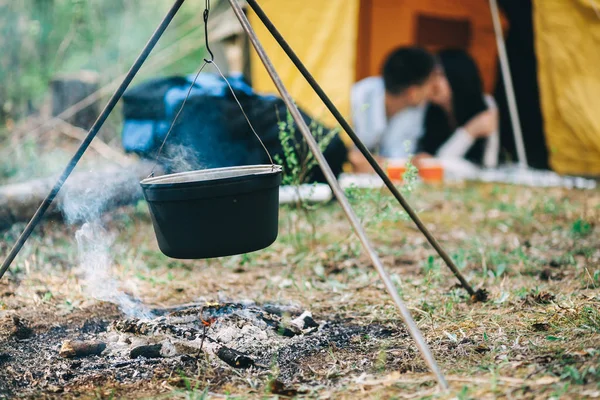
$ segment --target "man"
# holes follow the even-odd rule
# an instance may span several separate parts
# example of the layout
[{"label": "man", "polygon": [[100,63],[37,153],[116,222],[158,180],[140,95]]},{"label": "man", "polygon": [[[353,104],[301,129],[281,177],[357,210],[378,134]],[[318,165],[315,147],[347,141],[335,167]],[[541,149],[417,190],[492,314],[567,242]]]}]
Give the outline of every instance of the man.
[{"label": "man", "polygon": [[[401,47],[392,52],[385,61],[382,70],[382,76],[366,78],[353,86],[351,93],[352,114],[355,132],[368,149],[378,154],[378,161],[396,158],[404,158],[414,154],[418,140],[422,134],[426,103],[432,92],[441,72],[434,56],[424,49],[413,47]],[[356,148],[349,153],[349,159],[356,172],[368,172],[372,171],[367,161]]]}]

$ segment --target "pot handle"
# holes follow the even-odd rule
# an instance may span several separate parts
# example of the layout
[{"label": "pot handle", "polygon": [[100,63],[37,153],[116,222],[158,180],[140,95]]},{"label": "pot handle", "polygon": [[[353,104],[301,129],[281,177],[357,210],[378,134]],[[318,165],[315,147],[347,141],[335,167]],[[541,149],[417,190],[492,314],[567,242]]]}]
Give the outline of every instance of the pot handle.
[{"label": "pot handle", "polygon": [[271,165],[274,170],[275,165],[271,156],[267,148],[254,128],[247,115],[243,107],[237,97],[231,85],[218,66],[214,59],[213,53],[210,49],[208,39],[208,22],[210,7],[210,0],[206,0],[206,4],[203,16],[205,31],[206,48],[211,57],[209,60],[205,58],[203,63],[196,74],[193,81],[190,86],[182,103],[171,124],[155,157],[156,161],[148,177],[154,176],[154,172],[158,164],[158,161],[167,140],[186,103],[199,76],[207,64],[212,64],[216,69],[223,80],[224,80],[228,87],[250,128],[260,143],[268,157]]}]

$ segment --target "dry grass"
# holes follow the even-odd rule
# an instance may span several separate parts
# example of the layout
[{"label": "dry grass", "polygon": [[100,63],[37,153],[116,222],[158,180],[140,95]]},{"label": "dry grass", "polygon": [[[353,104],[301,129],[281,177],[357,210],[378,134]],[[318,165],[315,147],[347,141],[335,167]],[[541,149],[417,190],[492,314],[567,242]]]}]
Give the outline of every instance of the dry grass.
[{"label": "dry grass", "polygon": [[[420,187],[410,200],[473,285],[486,288],[491,294],[487,303],[472,303],[411,222],[392,222],[394,214],[372,223],[373,215],[389,212],[359,204],[372,237],[451,385],[450,392],[440,393],[409,337],[393,338],[373,346],[369,338],[356,338],[352,348],[331,348],[304,361],[302,379],[289,382],[296,388],[307,390],[307,397],[388,399],[395,398],[511,398],[528,399],[600,397],[600,226],[600,191],[571,191],[560,189],[533,189],[500,185],[472,184],[443,187]],[[337,205],[330,205],[313,211],[312,218],[317,234],[313,237],[304,213],[282,209],[280,237],[273,247],[253,254],[206,261],[180,261],[168,259],[158,252],[148,214],[143,206],[125,208],[106,216],[106,224],[118,237],[112,249],[116,264],[114,271],[127,290],[148,304],[162,306],[222,298],[302,304],[322,319],[349,319],[358,324],[376,323],[393,328],[401,328],[399,317],[377,276],[359,250]],[[112,316],[116,309],[102,306],[83,292],[74,239],[75,228],[49,222],[39,229],[19,257],[8,280],[0,281],[0,308],[32,321],[36,333],[58,324],[72,324],[95,315]],[[226,369],[228,383],[216,385],[208,370],[185,378],[188,387],[169,382],[144,381],[132,388],[105,382],[89,397],[203,398],[205,388],[209,398],[268,398],[268,375],[258,376]],[[5,234],[3,253],[21,228],[17,227]]]}]

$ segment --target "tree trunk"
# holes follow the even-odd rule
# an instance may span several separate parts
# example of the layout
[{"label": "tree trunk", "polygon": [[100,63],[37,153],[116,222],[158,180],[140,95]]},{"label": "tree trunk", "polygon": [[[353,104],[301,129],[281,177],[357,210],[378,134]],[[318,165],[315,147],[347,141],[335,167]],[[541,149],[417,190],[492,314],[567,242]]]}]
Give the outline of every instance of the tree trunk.
[{"label": "tree trunk", "polygon": [[[100,171],[74,173],[67,181],[65,185],[49,209],[47,215],[51,217],[64,217],[71,222],[79,222],[119,206],[134,203],[143,197],[139,181],[147,177],[154,164],[147,162],[140,162],[125,168],[112,166]],[[12,184],[0,187],[0,231],[11,227],[15,223],[28,221],[33,215],[56,182],[56,177],[34,180],[17,184]]]},{"label": "tree trunk", "polygon": [[[90,71],[82,71],[78,73],[58,76],[51,81],[52,101],[52,116],[57,116],[66,109],[82,100],[98,90],[99,76],[97,73]],[[73,125],[88,130],[92,125],[99,113],[98,102],[88,107],[83,109],[66,121]]]}]

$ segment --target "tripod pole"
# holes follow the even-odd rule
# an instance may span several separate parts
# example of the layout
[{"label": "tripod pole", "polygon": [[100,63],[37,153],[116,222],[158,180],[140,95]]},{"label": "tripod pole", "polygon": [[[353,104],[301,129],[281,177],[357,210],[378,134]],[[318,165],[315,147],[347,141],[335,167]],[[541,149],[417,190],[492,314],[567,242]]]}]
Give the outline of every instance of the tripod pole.
[{"label": "tripod pole", "polygon": [[139,70],[170,23],[185,0],[176,0],[153,34],[128,72],[126,76],[96,120],[78,149],[51,190],[41,204],[19,237],[0,268],[0,280],[9,268],[11,264],[31,234],[34,229],[39,223],[68,178],[112,111]]},{"label": "tripod pole", "polygon": [[243,28],[248,35],[250,40],[281,96],[318,163],[341,206],[359,239],[398,309],[423,358],[435,376],[440,387],[445,390],[448,385],[421,332],[412,317],[408,309],[400,297],[398,291],[384,267],[368,238],[358,218],[354,212],[344,193],[311,132],[272,64],[237,0],[228,0],[232,7]]},{"label": "tripod pole", "polygon": [[255,0],[247,0],[248,5],[250,6],[264,25],[323,102],[352,140],[358,149],[368,161],[371,166],[379,176],[419,229],[459,281],[464,289],[472,296],[476,293],[460,272],[452,260],[434,237],[424,225],[416,213],[404,198],[360,139],[355,132],[301,61]]}]

